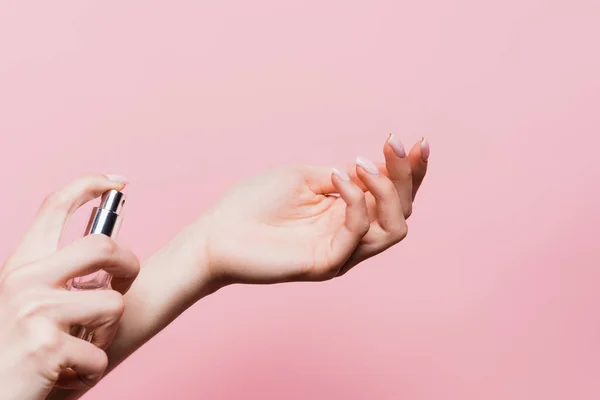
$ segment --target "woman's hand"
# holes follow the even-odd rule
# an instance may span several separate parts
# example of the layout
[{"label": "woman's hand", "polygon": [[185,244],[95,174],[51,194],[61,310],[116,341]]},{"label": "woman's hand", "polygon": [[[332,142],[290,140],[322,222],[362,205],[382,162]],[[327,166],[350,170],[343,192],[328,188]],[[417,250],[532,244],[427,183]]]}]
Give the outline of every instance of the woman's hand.
[{"label": "woman's hand", "polygon": [[[124,306],[122,294],[126,292],[139,272],[139,262],[132,253],[104,235],[93,235],[83,238],[59,251],[56,250],[65,222],[79,206],[110,189],[121,189],[125,184],[110,180],[102,174],[81,178],[47,198],[20,245],[0,271],[0,397],[14,399],[44,399],[54,385],[69,388],[86,388],[95,384],[103,374],[108,362],[106,354],[102,349],[108,346],[114,337]],[[83,291],[77,292],[67,290],[67,283],[70,279],[97,271],[102,268],[114,275],[114,290]],[[94,330],[92,344],[69,335],[71,326],[82,325]]]},{"label": "woman's hand", "polygon": [[424,139],[413,146],[408,155],[396,136],[390,135],[384,146],[385,164],[376,165],[360,157],[354,166],[344,169],[305,166],[280,169],[264,173],[238,185],[197,223],[197,230],[205,232],[204,249],[205,268],[212,279],[221,284],[236,283],[271,283],[308,280],[320,281],[342,275],[359,263],[381,252],[402,240],[407,234],[406,219],[411,215],[413,199],[426,173],[429,145]]},{"label": "woman's hand", "polygon": [[[362,261],[386,249],[403,239],[407,232],[406,220],[412,212],[412,202],[426,172],[429,147],[425,140],[418,142],[407,155],[398,139],[392,135],[384,145],[385,163],[374,167],[364,159],[358,165],[332,174],[332,169],[323,167],[305,167],[285,168],[265,173],[238,185],[207,213],[185,229],[146,262],[139,276],[126,296],[126,309],[117,334],[108,351],[110,370],[164,328],[187,308],[203,297],[230,283],[272,283],[301,280],[325,280],[343,274]],[[74,398],[73,393],[56,393],[55,399]]]}]

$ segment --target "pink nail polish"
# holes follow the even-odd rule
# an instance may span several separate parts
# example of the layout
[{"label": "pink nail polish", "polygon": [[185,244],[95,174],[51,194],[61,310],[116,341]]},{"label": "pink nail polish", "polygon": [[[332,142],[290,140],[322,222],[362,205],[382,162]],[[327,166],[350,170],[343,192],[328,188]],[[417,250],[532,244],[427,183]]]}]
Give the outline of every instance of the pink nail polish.
[{"label": "pink nail polish", "polygon": [[430,147],[428,142],[426,138],[423,137],[421,143],[420,142],[421,157],[424,162],[427,162],[430,154]]},{"label": "pink nail polish", "polygon": [[400,158],[402,158],[406,157],[406,152],[404,147],[401,141],[400,140],[395,134],[391,133],[388,139],[388,142],[394,151],[396,155]]},{"label": "pink nail polish", "polygon": [[357,157],[356,161],[356,165],[360,166],[362,168],[372,175],[376,175],[380,174],[378,169],[373,162],[370,161],[363,157]]},{"label": "pink nail polish", "polygon": [[351,181],[349,175],[345,172],[336,168],[333,168],[332,171],[333,174],[337,176],[340,180],[347,182]]}]

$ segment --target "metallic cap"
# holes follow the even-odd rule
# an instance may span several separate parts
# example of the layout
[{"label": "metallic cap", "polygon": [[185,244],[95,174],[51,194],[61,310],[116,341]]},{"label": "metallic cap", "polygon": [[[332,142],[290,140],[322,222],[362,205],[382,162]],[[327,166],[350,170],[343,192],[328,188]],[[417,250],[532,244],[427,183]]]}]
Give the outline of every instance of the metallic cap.
[{"label": "metallic cap", "polygon": [[112,238],[116,237],[118,232],[123,218],[119,215],[125,202],[125,196],[122,192],[115,190],[111,190],[104,193],[101,198],[100,206],[94,208],[90,217],[85,233],[85,235],[94,234],[103,234]]},{"label": "metallic cap", "polygon": [[101,203],[99,207],[101,209],[107,210],[115,213],[119,215],[121,211],[125,202],[126,196],[122,192],[115,190],[109,190],[102,195],[101,199]]}]

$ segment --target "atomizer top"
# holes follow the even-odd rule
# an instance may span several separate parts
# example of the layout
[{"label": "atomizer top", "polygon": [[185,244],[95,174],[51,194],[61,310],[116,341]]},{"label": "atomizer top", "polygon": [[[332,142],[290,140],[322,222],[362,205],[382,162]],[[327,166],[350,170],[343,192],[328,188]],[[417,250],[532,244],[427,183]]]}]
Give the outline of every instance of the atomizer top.
[{"label": "atomizer top", "polygon": [[113,189],[106,192],[102,195],[100,204],[99,208],[107,210],[115,213],[120,214],[122,209],[125,202],[126,196],[122,192]]}]

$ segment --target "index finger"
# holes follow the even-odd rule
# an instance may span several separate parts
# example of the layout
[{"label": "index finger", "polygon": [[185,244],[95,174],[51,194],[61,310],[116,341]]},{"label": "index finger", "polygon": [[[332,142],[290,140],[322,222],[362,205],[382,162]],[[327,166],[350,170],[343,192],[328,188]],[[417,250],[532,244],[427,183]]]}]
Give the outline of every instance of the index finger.
[{"label": "index finger", "polygon": [[71,215],[82,205],[111,189],[122,190],[126,183],[126,179],[118,175],[112,175],[90,174],[79,178],[57,191],[46,197],[39,210],[35,219],[26,232],[21,242],[11,256],[6,265],[23,265],[42,258],[52,253],[57,249],[63,230]]},{"label": "index finger", "polygon": [[103,234],[94,234],[82,238],[47,257],[29,266],[31,275],[43,277],[49,284],[63,286],[72,278],[87,275],[102,269],[109,273],[113,276],[112,288],[122,293],[127,291],[139,273],[140,265],[138,258],[129,250]]}]

